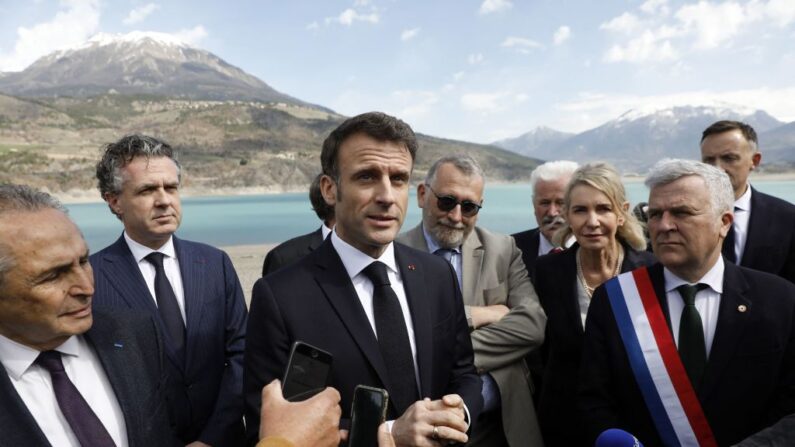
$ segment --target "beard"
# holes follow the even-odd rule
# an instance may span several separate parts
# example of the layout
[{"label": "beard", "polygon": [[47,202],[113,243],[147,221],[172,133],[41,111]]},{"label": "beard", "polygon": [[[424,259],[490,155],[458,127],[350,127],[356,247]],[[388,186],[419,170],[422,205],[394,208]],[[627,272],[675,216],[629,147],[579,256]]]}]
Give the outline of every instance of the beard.
[{"label": "beard", "polygon": [[566,223],[565,219],[560,215],[555,216],[544,216],[542,219],[541,226],[542,230],[547,231],[552,230],[550,231],[555,231],[565,225]]},{"label": "beard", "polygon": [[435,222],[429,229],[430,233],[441,248],[451,249],[456,248],[461,246],[465,238],[471,230],[463,222],[453,223],[444,218],[442,218]]}]

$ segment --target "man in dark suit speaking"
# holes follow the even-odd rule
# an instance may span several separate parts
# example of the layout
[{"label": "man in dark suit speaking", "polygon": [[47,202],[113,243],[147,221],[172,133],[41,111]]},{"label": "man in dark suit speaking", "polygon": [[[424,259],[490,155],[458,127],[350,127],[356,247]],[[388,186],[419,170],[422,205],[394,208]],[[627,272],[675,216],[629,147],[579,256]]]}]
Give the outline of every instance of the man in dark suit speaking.
[{"label": "man in dark suit speaking", "polygon": [[633,434],[645,445],[731,445],[795,412],[795,286],[780,277],[734,265],[721,256],[722,243],[732,223],[733,194],[728,176],[712,166],[689,160],[664,160],[656,164],[645,181],[650,190],[648,223],[654,252],[661,263],[626,273],[605,283],[595,292],[587,317],[579,389],[580,407],[592,440],[607,428],[621,428]]},{"label": "man in dark suit speaking", "polygon": [[222,251],[206,245],[177,238],[174,234],[181,223],[180,181],[181,169],[169,145],[148,136],[132,135],[108,145],[97,167],[98,188],[110,209],[122,222],[125,230],[116,242],[92,256],[90,260],[96,275],[96,306],[122,314],[129,310],[146,312],[153,316],[164,334],[166,348],[172,371],[172,385],[166,389],[170,412],[181,440],[194,446],[238,446],[244,437],[243,420],[242,382],[246,311],[242,290],[229,257]]},{"label": "man in dark suit speaking", "polygon": [[336,230],[315,250],[300,261],[258,280],[254,287],[246,343],[245,392],[249,442],[255,442],[262,387],[275,378],[282,378],[292,344],[299,339],[334,354],[330,384],[341,393],[342,418],[349,418],[354,388],[360,384],[384,388],[389,392],[388,418],[397,445],[435,445],[446,440],[466,442],[467,421],[475,421],[482,405],[481,383],[473,365],[473,354],[461,296],[452,267],[444,259],[394,243],[406,214],[410,179],[417,143],[412,129],[402,121],[375,111],[350,118],[337,127],[324,142],[321,157],[323,172],[321,187],[326,203],[335,206]]},{"label": "man in dark suit speaking", "polygon": [[117,315],[92,310],[92,297],[94,290],[92,268],[88,261],[88,248],[80,232],[57,200],[23,185],[0,185],[0,364],[0,447],[29,446],[168,446],[179,445],[171,430],[160,390],[165,386],[165,355],[152,319],[142,314]]}]

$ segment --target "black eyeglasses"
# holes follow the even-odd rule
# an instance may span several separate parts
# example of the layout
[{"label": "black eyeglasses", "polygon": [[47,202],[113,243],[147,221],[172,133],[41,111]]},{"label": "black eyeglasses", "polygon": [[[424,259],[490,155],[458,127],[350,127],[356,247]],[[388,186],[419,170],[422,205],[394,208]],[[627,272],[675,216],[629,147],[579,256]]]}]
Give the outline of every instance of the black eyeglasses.
[{"label": "black eyeglasses", "polygon": [[471,217],[476,215],[482,207],[481,205],[469,200],[464,200],[459,202],[455,196],[449,195],[440,196],[427,184],[428,189],[437,197],[437,206],[441,211],[448,212],[454,209],[457,205],[461,204],[461,215],[467,217]]}]

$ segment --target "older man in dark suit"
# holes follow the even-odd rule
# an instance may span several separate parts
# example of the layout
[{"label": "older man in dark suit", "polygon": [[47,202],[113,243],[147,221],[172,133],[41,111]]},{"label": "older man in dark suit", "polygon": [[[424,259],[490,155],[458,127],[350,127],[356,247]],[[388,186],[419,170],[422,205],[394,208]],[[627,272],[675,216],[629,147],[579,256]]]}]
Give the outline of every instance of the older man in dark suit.
[{"label": "older man in dark suit", "polygon": [[734,194],[734,220],[723,246],[723,254],[727,260],[742,266],[775,274],[795,283],[795,205],[775,197],[759,192],[750,185],[749,180],[750,173],[758,167],[762,158],[755,130],[748,124],[735,121],[718,121],[703,131],[701,143],[701,157],[703,162],[718,167],[727,173],[731,181]]},{"label": "older man in dark suit", "polygon": [[262,277],[287,265],[292,264],[317,248],[330,233],[335,223],[334,208],[325,203],[320,190],[320,180],[323,174],[319,174],[311,183],[309,193],[309,198],[313,209],[322,223],[321,227],[310,233],[293,238],[280,244],[268,252],[263,263]]},{"label": "older man in dark suit", "polygon": [[728,175],[713,167],[695,161],[665,160],[655,165],[645,183],[650,187],[648,223],[654,251],[661,263],[620,275],[601,286],[594,295],[587,318],[580,381],[580,407],[592,439],[607,428],[621,428],[637,436],[644,445],[731,445],[795,412],[795,286],[777,276],[737,266],[721,257],[722,243],[732,224],[733,195]]},{"label": "older man in dark suit", "polygon": [[557,247],[552,241],[554,233],[561,228],[565,222],[562,213],[563,203],[566,187],[573,173],[578,167],[577,162],[567,161],[550,161],[536,167],[531,174],[530,182],[532,190],[532,202],[536,221],[539,226],[536,228],[513,234],[516,244],[521,250],[524,263],[532,280],[536,257],[549,253]]},{"label": "older man in dark suit", "polygon": [[99,188],[110,209],[122,222],[125,231],[117,241],[92,256],[90,260],[96,274],[96,306],[122,314],[132,309],[152,315],[165,335],[165,344],[172,371],[172,385],[164,390],[168,397],[170,413],[182,442],[196,446],[240,445],[244,436],[242,391],[243,355],[247,312],[241,287],[229,257],[219,249],[174,237],[182,218],[179,193],[181,169],[169,145],[148,136],[132,135],[108,146],[96,169]]},{"label": "older man in dark suit", "polygon": [[[326,202],[335,207],[336,223],[334,232],[316,250],[296,263],[258,280],[253,290],[247,338],[245,391],[247,421],[258,421],[262,386],[283,375],[292,344],[299,339],[331,353],[335,357],[329,384],[340,391],[343,419],[349,418],[354,387],[361,384],[384,388],[389,392],[388,418],[393,421],[390,428],[397,445],[438,445],[447,441],[467,442],[467,419],[475,421],[482,405],[481,384],[473,365],[473,354],[463,304],[453,268],[444,259],[394,243],[406,213],[410,175],[418,143],[411,128],[399,119],[373,111],[344,121],[324,142],[321,157],[323,169],[321,188]],[[250,443],[257,435],[257,423],[248,424]]]},{"label": "older man in dark suit", "polygon": [[88,261],[88,248],[80,232],[57,201],[48,195],[24,186],[0,184],[0,361],[3,367],[0,377],[0,446],[131,446],[180,445],[169,426],[161,390],[165,385],[165,354],[153,321],[145,315],[135,314],[121,316],[92,310],[93,280],[92,269]]}]

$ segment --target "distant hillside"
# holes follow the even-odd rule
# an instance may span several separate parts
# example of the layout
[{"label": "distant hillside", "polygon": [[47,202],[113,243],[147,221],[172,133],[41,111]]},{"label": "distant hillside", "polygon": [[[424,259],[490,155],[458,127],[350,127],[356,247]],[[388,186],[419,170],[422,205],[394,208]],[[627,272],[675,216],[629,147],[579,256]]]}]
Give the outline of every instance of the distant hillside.
[{"label": "distant hillside", "polygon": [[491,144],[526,156],[534,156],[533,154],[540,153],[549,148],[555,147],[562,142],[575,135],[571,133],[562,132],[546,127],[541,126],[517,137],[496,141]]},{"label": "distant hillside", "polygon": [[[132,132],[147,133],[166,140],[178,149],[187,174],[186,186],[202,191],[229,188],[246,188],[281,191],[303,189],[320,169],[319,154],[323,138],[346,117],[323,110],[304,106],[246,101],[194,101],[142,95],[106,95],[90,98],[47,98],[27,99],[0,95],[0,181],[24,182],[55,191],[94,189],[93,170],[102,146]],[[481,162],[490,181],[525,181],[538,162],[499,148],[419,135],[420,148],[413,178],[420,179],[433,161],[444,154],[469,153]]]},{"label": "distant hillside", "polygon": [[658,110],[632,110],[597,127],[555,142],[548,140],[530,150],[515,151],[544,160],[559,159],[569,159],[583,162],[601,160],[613,163],[625,172],[643,173],[655,162],[663,157],[699,158],[699,143],[702,131],[715,121],[723,119],[741,120],[750,124],[759,132],[764,158],[763,169],[767,162],[795,161],[795,128],[785,126],[778,120],[761,110],[746,110],[736,106],[693,107],[684,106]]},{"label": "distant hillside", "polygon": [[134,32],[124,35],[99,34],[78,48],[54,52],[39,59],[21,72],[6,73],[0,77],[0,92],[17,96],[38,97],[88,97],[111,93],[130,94],[148,94],[189,99],[210,100],[254,100],[317,107],[277,91],[264,82],[207,51],[189,46],[161,33]]}]

